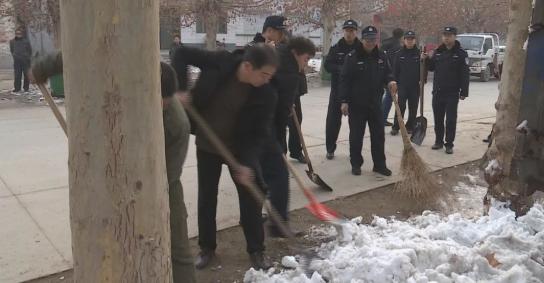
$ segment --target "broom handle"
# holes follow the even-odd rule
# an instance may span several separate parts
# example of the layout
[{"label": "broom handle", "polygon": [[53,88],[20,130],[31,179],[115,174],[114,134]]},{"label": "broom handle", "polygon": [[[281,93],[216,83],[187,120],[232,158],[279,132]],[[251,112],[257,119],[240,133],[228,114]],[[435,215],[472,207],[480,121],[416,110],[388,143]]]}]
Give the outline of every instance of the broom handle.
[{"label": "broom handle", "polygon": [[[424,115],[424,93],[425,79],[426,69],[425,60],[422,60],[420,56],[420,88],[419,92],[420,100],[420,116],[423,117]],[[423,54],[425,51],[424,47],[421,49]]]},{"label": "broom handle", "polygon": [[399,125],[400,130],[402,137],[405,150],[406,149],[410,147],[411,147],[411,142],[407,132],[405,124],[402,115],[398,101],[398,92],[393,94],[392,95],[393,99],[397,115],[396,115]]},{"label": "broom handle", "polygon": [[300,140],[305,156],[308,166],[308,170],[313,173],[313,168],[307,149],[298,118],[294,106],[291,109],[292,118],[298,133]]},{"label": "broom handle", "polygon": [[[241,165],[230,151],[214,132],[203,118],[191,104],[183,104],[188,113],[193,119],[193,120],[216,149],[228,165],[232,168],[239,168]],[[257,201],[263,203],[263,204],[270,215],[274,223],[280,231],[290,239],[294,239],[294,236],[284,223],[276,209],[271,206],[269,202],[267,202],[265,195],[255,182],[250,182],[252,183],[244,186],[255,199]]]},{"label": "broom handle", "polygon": [[303,182],[301,177],[300,176],[296,171],[292,164],[289,163],[285,155],[284,154],[283,158],[289,170],[293,176],[297,183],[299,187],[310,202],[312,202],[316,201],[315,197],[306,187]]},{"label": "broom handle", "polygon": [[53,113],[61,127],[67,136],[67,126],[66,121],[55,103],[50,93],[44,85],[40,83],[41,84],[37,84],[38,87],[42,93],[44,97],[44,98],[50,107]]}]

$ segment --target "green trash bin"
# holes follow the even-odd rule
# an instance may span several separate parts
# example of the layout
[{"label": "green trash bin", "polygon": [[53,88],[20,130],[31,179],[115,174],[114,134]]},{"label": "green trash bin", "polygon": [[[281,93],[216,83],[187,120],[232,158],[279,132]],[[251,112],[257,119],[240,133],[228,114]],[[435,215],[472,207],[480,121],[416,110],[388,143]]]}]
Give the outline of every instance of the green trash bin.
[{"label": "green trash bin", "polygon": [[322,59],[321,68],[320,72],[322,81],[331,81],[331,74],[325,70],[324,65],[326,58],[326,56],[323,56]]},{"label": "green trash bin", "polygon": [[53,97],[57,97],[64,98],[64,93],[63,78],[62,74],[58,74],[49,78],[50,87],[52,91],[52,95]]}]

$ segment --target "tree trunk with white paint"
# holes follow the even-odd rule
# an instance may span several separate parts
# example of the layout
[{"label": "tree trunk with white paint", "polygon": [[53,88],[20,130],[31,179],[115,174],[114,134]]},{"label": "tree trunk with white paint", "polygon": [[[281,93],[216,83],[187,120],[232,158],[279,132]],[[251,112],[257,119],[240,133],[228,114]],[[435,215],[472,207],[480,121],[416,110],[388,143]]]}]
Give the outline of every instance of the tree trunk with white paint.
[{"label": "tree trunk with white paint", "polygon": [[62,47],[63,53],[69,144],[69,157],[70,211],[75,282],[172,282],[169,221],[168,188],[166,177],[160,91],[159,62],[159,2],[151,0],[72,0],[61,2]]},{"label": "tree trunk with white paint", "polygon": [[336,26],[336,15],[337,9],[336,5],[338,4],[336,0],[330,0],[328,1],[324,1],[321,11],[321,23],[323,27],[323,35],[322,40],[323,54],[327,55],[332,44],[332,34]]},{"label": "tree trunk with white paint", "polygon": [[218,24],[218,20],[216,16],[207,13],[203,18],[206,34],[206,49],[211,50],[215,50],[217,47],[217,38]]},{"label": "tree trunk with white paint", "polygon": [[489,161],[486,171],[486,179],[489,185],[489,194],[499,198],[507,199],[517,195],[517,191],[523,186],[514,178],[510,178],[516,173],[512,171],[511,166],[515,151],[516,145],[516,137],[517,133],[516,128],[519,123],[519,110],[525,69],[526,53],[524,46],[528,36],[528,27],[530,23],[532,8],[532,1],[528,0],[512,0],[510,6],[510,21],[508,29],[507,45],[508,47],[505,57],[502,79],[500,86],[500,95],[496,105],[497,113],[496,122],[494,128],[494,139],[493,144],[488,151],[486,156]]}]

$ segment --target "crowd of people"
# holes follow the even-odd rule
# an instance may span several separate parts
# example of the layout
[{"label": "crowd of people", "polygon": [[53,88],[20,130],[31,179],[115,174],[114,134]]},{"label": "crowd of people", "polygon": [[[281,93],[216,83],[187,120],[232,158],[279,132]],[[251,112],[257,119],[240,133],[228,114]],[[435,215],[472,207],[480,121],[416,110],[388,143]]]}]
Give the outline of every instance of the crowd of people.
[{"label": "crowd of people", "polygon": [[[286,155],[305,164],[305,160],[294,119],[302,122],[302,110],[300,97],[308,92],[304,71],[309,61],[316,53],[316,46],[309,38],[288,35],[284,16],[270,16],[265,21],[262,31],[245,48],[230,52],[225,50],[211,51],[184,46],[177,36],[170,52],[171,64],[161,63],[161,82],[167,175],[169,185],[173,273],[175,282],[195,282],[195,269],[207,268],[216,256],[217,241],[216,232],[217,199],[222,165],[229,165],[229,171],[238,192],[241,224],[246,242],[246,249],[253,268],[266,269],[272,266],[265,254],[265,237],[287,237],[285,227],[289,235],[301,235],[289,226],[289,173],[285,160]],[[371,25],[361,29],[355,20],[348,20],[342,25],[343,37],[330,50],[323,65],[332,76],[330,97],[326,121],[326,159],[334,159],[343,114],[348,117],[351,171],[353,175],[361,175],[364,161],[361,152],[367,123],[370,130],[373,172],[389,177],[393,172],[387,167],[384,147],[386,122],[392,98],[397,96],[403,116],[408,103],[408,132],[413,129],[419,101],[419,90],[426,78],[420,78],[420,65],[434,72],[433,93],[433,105],[436,139],[432,149],[442,149],[445,145],[447,154],[453,154],[458,103],[467,97],[469,79],[467,54],[455,39],[457,31],[454,27],[444,27],[441,46],[431,55],[418,49],[416,32],[396,29],[392,38],[386,40],[380,49],[377,28]],[[187,152],[190,132],[195,135],[198,176],[198,242],[200,250],[195,261],[191,255],[187,232],[187,214],[180,177]],[[205,130],[189,119],[182,105],[194,107],[241,165],[228,164]],[[250,184],[257,184],[283,219],[282,229],[262,215],[263,203],[256,200],[247,189]],[[187,72],[191,66],[199,68],[202,72],[192,87]],[[33,69],[34,77],[41,81],[47,79],[48,68]],[[391,135],[398,134],[399,126],[396,121],[392,126]],[[50,60],[61,60],[61,56],[55,56]]]}]

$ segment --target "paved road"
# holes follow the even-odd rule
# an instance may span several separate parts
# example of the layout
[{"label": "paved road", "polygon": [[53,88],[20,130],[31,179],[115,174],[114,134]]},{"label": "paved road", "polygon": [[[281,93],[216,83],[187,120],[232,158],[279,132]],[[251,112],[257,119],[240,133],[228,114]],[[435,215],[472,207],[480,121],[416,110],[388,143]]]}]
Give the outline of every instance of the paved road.
[{"label": "paved road", "polygon": [[[0,282],[17,282],[57,272],[71,267],[71,248],[68,207],[67,143],[64,134],[47,107],[36,107],[10,108],[0,110],[0,228]],[[402,150],[401,137],[386,135],[386,152],[389,167],[394,171],[394,177],[384,178],[372,173],[368,135],[365,139],[364,154],[366,162],[363,168],[363,176],[357,177],[351,175],[348,157],[347,120],[344,119],[336,160],[325,161],[324,135],[325,121],[329,88],[314,88],[302,99],[304,115],[303,129],[316,170],[336,190],[332,193],[317,192],[321,201],[350,195],[386,185],[396,181]],[[460,112],[455,154],[449,157],[443,153],[430,150],[434,137],[432,126],[432,114],[429,98],[425,102],[425,113],[431,123],[424,145],[417,150],[433,169],[444,168],[479,159],[487,147],[480,141],[489,133],[495,114],[493,105],[498,95],[497,82],[480,83],[474,80],[471,84],[470,97],[459,105]],[[226,171],[221,180],[218,213],[218,224],[221,229],[238,224],[238,208],[236,191]],[[182,177],[189,214],[189,229],[191,236],[197,235],[196,216],[197,187],[195,150],[192,144]],[[293,185],[291,201],[291,209],[304,207],[305,199]],[[297,169],[303,174],[304,166],[296,164]],[[426,93],[431,93],[428,84]]]}]

